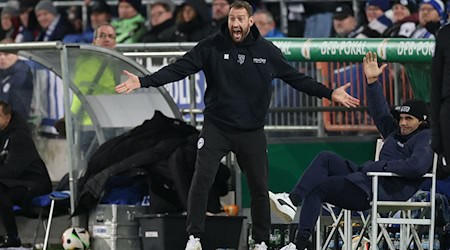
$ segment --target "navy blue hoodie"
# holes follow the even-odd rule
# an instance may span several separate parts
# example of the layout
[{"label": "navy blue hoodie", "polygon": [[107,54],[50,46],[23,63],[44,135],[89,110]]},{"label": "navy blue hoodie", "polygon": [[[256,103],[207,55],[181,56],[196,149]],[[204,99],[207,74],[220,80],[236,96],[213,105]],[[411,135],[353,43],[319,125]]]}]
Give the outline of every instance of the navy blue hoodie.
[{"label": "navy blue hoodie", "polygon": [[286,60],[279,49],[271,42],[261,37],[255,25],[251,26],[251,31],[242,43],[235,44],[232,40],[228,30],[227,22],[223,23],[219,32],[206,38],[198,43],[195,47],[174,63],[167,66],[151,75],[140,78],[141,86],[147,87],[151,86],[155,87],[182,79],[201,70],[205,73],[207,85],[205,96],[205,108],[204,113],[206,121],[210,121],[220,128],[225,129],[252,130],[258,129],[264,126],[266,114],[270,103],[272,91],[271,81],[275,78],[282,79],[296,89],[313,96],[331,98],[332,90],[320,83],[301,73]]},{"label": "navy blue hoodie", "polygon": [[431,132],[430,128],[425,126],[421,126],[413,132],[405,136],[400,134],[398,123],[391,114],[380,83],[376,82],[369,85],[367,89],[367,95],[369,107],[369,112],[375,123],[378,130],[384,139],[384,143],[379,156],[379,161],[369,161],[360,166],[351,163],[348,164],[356,171],[346,177],[365,191],[372,200],[372,195],[371,178],[366,175],[367,172],[392,172],[402,176],[402,178],[381,178],[379,181],[379,200],[394,200],[405,201],[414,195],[420,188],[424,180],[422,176],[430,170],[432,166],[433,153],[430,146]]}]

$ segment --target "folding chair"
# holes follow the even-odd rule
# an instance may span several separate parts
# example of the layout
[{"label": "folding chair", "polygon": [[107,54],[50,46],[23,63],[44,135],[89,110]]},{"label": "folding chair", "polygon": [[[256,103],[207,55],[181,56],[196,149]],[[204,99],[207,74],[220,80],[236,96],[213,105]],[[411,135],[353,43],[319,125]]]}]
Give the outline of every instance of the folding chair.
[{"label": "folding chair", "polygon": [[[32,247],[35,249],[36,242],[39,231],[40,226],[41,222],[45,230],[45,234],[43,250],[47,249],[51,225],[54,214],[55,202],[61,200],[65,200],[70,198],[70,191],[54,191],[49,194],[36,197],[32,199],[31,203],[32,209],[37,209],[38,211],[37,217],[38,221],[36,228],[33,235],[33,243]],[[35,214],[22,211],[24,210],[21,206],[14,205],[13,209],[16,214],[27,216],[25,217],[35,218]],[[47,223],[45,223],[44,218],[44,210],[49,209],[47,220]]]},{"label": "folding chair", "polygon": [[[418,231],[418,226],[429,226],[428,233],[429,244],[428,249],[433,249],[434,239],[436,181],[437,154],[434,154],[433,165],[431,173],[427,173],[422,177],[427,178],[431,178],[432,182],[430,192],[430,197],[429,201],[414,202],[410,199],[407,201],[378,201],[378,184],[380,178],[388,178],[399,177],[395,174],[386,172],[369,172],[368,175],[372,177],[372,188],[373,194],[371,218],[371,232],[370,237],[372,249],[378,249],[378,244],[383,237],[390,250],[396,250],[387,230],[387,226],[393,224],[398,224],[400,227],[400,235],[399,250],[407,250],[413,242],[419,250],[424,250]],[[413,211],[419,211],[419,217],[413,217]],[[400,216],[395,217],[393,211],[398,211]],[[383,217],[379,214],[388,215]],[[380,227],[380,233],[377,231]],[[425,212],[429,209],[429,213]]]}]

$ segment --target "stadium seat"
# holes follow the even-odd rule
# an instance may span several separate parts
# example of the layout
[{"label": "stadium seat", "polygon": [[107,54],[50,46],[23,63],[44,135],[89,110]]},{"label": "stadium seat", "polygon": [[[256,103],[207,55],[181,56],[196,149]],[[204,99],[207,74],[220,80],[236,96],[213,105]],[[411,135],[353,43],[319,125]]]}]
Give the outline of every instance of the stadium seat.
[{"label": "stadium seat", "polygon": [[[50,231],[52,221],[54,214],[55,202],[58,201],[65,200],[70,198],[70,191],[54,191],[49,194],[35,197],[31,201],[32,210],[38,210],[37,214],[38,222],[35,231],[33,235],[33,249],[35,248],[37,236],[39,231],[40,226],[41,222],[46,231],[45,232],[44,244],[43,249],[46,250],[47,248]],[[28,211],[24,211],[22,207],[14,205],[13,209],[16,214],[21,215],[32,218],[36,218],[36,214],[32,212]],[[43,218],[44,216],[44,210],[48,209],[47,223],[45,223]]]}]

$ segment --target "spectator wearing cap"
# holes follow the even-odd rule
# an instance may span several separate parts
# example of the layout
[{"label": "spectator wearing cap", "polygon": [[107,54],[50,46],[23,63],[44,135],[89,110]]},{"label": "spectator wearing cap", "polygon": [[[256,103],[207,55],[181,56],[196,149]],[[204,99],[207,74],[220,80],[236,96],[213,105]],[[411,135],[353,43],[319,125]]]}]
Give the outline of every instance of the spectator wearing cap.
[{"label": "spectator wearing cap", "polygon": [[68,43],[92,43],[94,38],[94,31],[100,24],[107,23],[111,22],[111,11],[110,7],[105,0],[97,0],[89,2],[89,8],[90,26],[86,30],[86,31],[80,34],[69,34],[64,37],[63,42]]},{"label": "spectator wearing cap", "polygon": [[212,33],[216,32],[220,29],[220,25],[227,20],[229,9],[230,11],[230,7],[231,3],[235,0],[213,0],[212,3]]},{"label": "spectator wearing cap", "polygon": [[390,8],[389,0],[370,0],[366,2],[365,12],[366,16],[368,23],[369,23],[383,15],[385,11],[389,10]]},{"label": "spectator wearing cap", "polygon": [[40,27],[35,13],[34,8],[39,1],[40,0],[21,0],[19,4],[19,16],[20,24],[18,33],[15,39],[16,43],[24,42],[28,42],[35,41],[40,32]]},{"label": "spectator wearing cap", "polygon": [[212,27],[211,24],[211,12],[207,3],[203,0],[187,0],[182,4],[181,8],[176,17],[176,24],[177,28],[173,36],[173,42],[197,42],[209,35],[211,32]]},{"label": "spectator wearing cap", "polygon": [[382,37],[390,37],[405,38],[409,38],[416,28],[418,21],[417,5],[415,0],[394,0],[392,7],[394,24],[385,31],[383,32]]},{"label": "spectator wearing cap", "polygon": [[356,37],[356,35],[362,31],[362,27],[358,25],[358,23],[354,15],[354,12],[350,5],[343,4],[338,6],[337,6],[333,14],[333,27],[337,37],[344,38],[352,38]]},{"label": "spectator wearing cap", "polygon": [[362,32],[357,35],[356,38],[377,38],[381,37],[382,33],[387,29],[393,25],[394,21],[393,12],[390,8],[389,0],[369,0],[366,4],[365,12],[368,23],[367,25],[364,25]]},{"label": "spectator wearing cap", "polygon": [[175,4],[170,0],[156,0],[150,4],[150,23],[151,27],[149,31],[144,35],[141,41],[145,43],[160,42],[171,42],[173,35],[176,29],[175,20],[173,14],[175,8]]},{"label": "spectator wearing cap", "polygon": [[39,24],[41,28],[41,30],[36,40],[39,41],[55,41],[62,40],[65,35],[73,32],[73,28],[69,22],[66,18],[59,14],[56,8],[50,0],[41,0],[35,7],[35,13]]},{"label": "spectator wearing cap", "polygon": [[2,8],[1,13],[1,24],[0,39],[10,38],[14,40],[17,35],[19,31],[20,23],[18,16],[19,16],[19,10],[17,4],[14,3],[16,2],[9,2]]},{"label": "spectator wearing cap", "polygon": [[254,22],[260,33],[263,37],[285,37],[285,35],[281,31],[276,28],[276,24],[272,14],[267,10],[263,9],[259,9],[253,14]]},{"label": "spectator wearing cap", "polygon": [[142,36],[147,32],[147,30],[144,17],[138,12],[142,9],[141,0],[119,0],[118,9],[118,14],[119,18],[117,20],[113,20],[111,24],[115,29],[117,34],[116,39],[116,43],[135,43],[141,40]]},{"label": "spectator wearing cap", "polygon": [[415,31],[411,34],[410,38],[435,38],[437,32],[446,18],[445,11],[445,6],[441,0],[423,0],[419,6],[419,23]]}]

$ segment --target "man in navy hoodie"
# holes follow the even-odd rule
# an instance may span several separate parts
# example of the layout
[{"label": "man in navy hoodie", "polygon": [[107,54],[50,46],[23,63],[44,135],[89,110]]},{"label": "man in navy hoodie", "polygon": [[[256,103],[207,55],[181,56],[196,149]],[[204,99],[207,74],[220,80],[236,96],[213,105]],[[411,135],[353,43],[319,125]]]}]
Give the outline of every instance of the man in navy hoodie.
[{"label": "man in navy hoodie", "polygon": [[235,153],[240,167],[246,176],[251,196],[251,209],[253,228],[253,235],[256,245],[255,249],[266,249],[271,225],[268,192],[268,167],[266,139],[263,128],[271,97],[272,79],[280,78],[298,90],[320,98],[324,97],[338,102],[347,107],[354,107],[359,104],[359,100],[347,94],[345,90],[350,83],[333,90],[303,74],[289,64],[277,47],[262,37],[254,24],[252,7],[245,1],[237,1],[231,4],[227,22],[223,23],[219,32],[199,42],[195,47],[174,63],[169,65],[154,73],[140,78],[127,71],[123,71],[129,77],[126,81],[116,86],[116,93],[129,93],[141,87],[156,87],[182,79],[201,70],[205,73],[207,84],[205,95],[204,125],[197,144],[197,156],[195,170],[188,198],[188,206],[187,231],[190,236],[186,249],[201,249],[200,237],[204,230],[205,217],[208,194],[218,169],[220,160],[231,150]]},{"label": "man in navy hoodie", "polygon": [[429,113],[427,104],[420,100],[408,100],[402,105],[394,109],[394,117],[390,111],[386,100],[383,94],[382,85],[377,80],[387,64],[378,67],[376,54],[369,52],[364,59],[363,65],[368,84],[367,93],[370,114],[384,140],[384,144],[380,153],[379,161],[369,161],[361,165],[353,163],[332,152],[322,152],[318,154],[290,193],[269,193],[272,210],[285,220],[292,221],[296,213],[296,207],[302,205],[300,216],[298,233],[295,243],[291,243],[280,250],[290,250],[294,249],[303,250],[307,247],[309,238],[313,232],[315,224],[321,210],[321,203],[326,202],[348,210],[361,211],[370,209],[370,200],[372,199],[371,178],[367,176],[366,172],[392,172],[403,177],[398,178],[386,178],[379,182],[379,199],[406,201],[421,187],[423,180],[422,175],[429,171],[432,165],[433,152],[430,146],[431,132],[428,122]]}]

